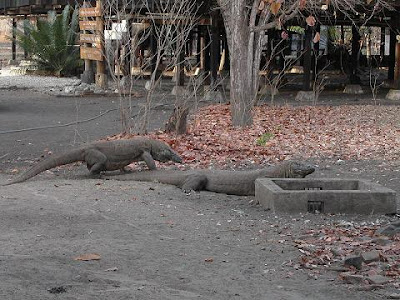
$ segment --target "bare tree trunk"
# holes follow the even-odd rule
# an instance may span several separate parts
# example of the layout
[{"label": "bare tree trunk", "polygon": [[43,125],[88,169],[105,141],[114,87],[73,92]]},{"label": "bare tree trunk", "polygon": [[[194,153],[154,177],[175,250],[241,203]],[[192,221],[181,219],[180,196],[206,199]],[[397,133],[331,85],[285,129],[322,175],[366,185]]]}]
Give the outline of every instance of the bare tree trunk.
[{"label": "bare tree trunk", "polygon": [[253,86],[252,65],[248,65],[247,49],[245,45],[237,43],[232,49],[231,53],[230,94],[232,124],[235,126],[239,126],[244,127],[252,124],[253,120],[252,112],[253,100],[255,93],[253,90]]},{"label": "bare tree trunk", "polygon": [[231,5],[230,9],[223,10],[225,26],[227,29],[228,44],[230,52],[230,96],[232,123],[235,126],[245,127],[252,124],[253,120],[252,112],[253,104],[256,94],[258,86],[258,79],[254,75],[254,45],[254,33],[251,33],[248,26],[243,26],[243,24],[248,24],[248,17],[243,13],[245,3],[240,0],[233,0],[234,4]]}]

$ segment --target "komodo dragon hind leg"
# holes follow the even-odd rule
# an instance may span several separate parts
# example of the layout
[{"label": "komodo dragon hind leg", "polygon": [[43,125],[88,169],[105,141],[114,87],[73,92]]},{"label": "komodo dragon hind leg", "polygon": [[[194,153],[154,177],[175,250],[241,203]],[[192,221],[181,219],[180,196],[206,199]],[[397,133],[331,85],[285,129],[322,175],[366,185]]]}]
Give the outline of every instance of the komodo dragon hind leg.
[{"label": "komodo dragon hind leg", "polygon": [[182,190],[186,193],[190,192],[192,190],[197,191],[204,190],[206,186],[207,182],[207,176],[199,174],[194,174],[187,176],[187,177],[184,181],[181,187]]},{"label": "komodo dragon hind leg", "polygon": [[106,169],[105,165],[107,161],[107,157],[101,152],[95,149],[91,149],[87,151],[86,150],[85,156],[84,158],[87,165],[87,167],[92,175],[94,174],[98,174],[102,171]]}]

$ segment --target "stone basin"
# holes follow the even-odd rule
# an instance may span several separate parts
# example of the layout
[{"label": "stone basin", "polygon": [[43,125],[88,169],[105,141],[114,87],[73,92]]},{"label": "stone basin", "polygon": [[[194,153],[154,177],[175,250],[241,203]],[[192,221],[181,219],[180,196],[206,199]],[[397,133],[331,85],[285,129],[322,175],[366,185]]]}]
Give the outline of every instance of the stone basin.
[{"label": "stone basin", "polygon": [[290,213],[307,212],[360,214],[392,214],[396,213],[397,206],[396,199],[396,192],[379,184],[366,180],[329,178],[319,179],[293,179],[271,178],[261,178],[256,180],[255,185],[255,198],[264,208],[272,210],[274,212],[286,212]]}]

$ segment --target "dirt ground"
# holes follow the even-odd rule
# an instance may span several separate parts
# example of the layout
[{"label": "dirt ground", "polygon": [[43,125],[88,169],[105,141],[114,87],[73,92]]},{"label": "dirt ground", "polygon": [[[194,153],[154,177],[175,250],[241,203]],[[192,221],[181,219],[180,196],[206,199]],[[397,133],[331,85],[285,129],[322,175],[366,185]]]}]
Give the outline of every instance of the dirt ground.
[{"label": "dirt ground", "polygon": [[[203,192],[187,195],[172,186],[153,183],[121,182],[89,178],[84,166],[69,166],[46,172],[23,183],[0,188],[0,299],[97,299],[364,299],[387,299],[400,294],[397,284],[389,284],[372,291],[359,290],[359,285],[346,284],[338,278],[338,272],[329,269],[316,273],[306,269],[292,267],[299,261],[300,252],[294,245],[295,240],[302,237],[309,230],[346,221],[356,224],[386,224],[399,218],[397,216],[321,215],[307,214],[275,215],[259,206],[250,204],[255,197],[243,197]],[[74,144],[97,139],[118,132],[120,128],[118,111],[113,111],[93,121],[78,125],[38,130],[7,133],[13,130],[40,126],[64,124],[79,119],[87,119],[118,106],[118,99],[109,97],[57,98],[25,90],[1,90],[0,95],[0,182],[6,182],[16,170],[25,168],[47,151],[57,152],[71,148]],[[363,178],[372,180],[400,192],[400,162],[372,161],[331,161],[320,159],[310,159],[318,167],[314,177]],[[165,110],[155,111],[153,127],[161,126],[171,111],[166,105]],[[75,258],[85,254],[99,254],[100,260],[80,261]]]}]

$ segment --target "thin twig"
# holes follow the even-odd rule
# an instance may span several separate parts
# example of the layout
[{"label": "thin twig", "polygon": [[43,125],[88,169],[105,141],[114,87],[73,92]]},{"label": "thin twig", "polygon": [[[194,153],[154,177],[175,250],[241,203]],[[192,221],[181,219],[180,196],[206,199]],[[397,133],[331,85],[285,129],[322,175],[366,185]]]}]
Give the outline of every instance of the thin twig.
[{"label": "thin twig", "polygon": [[0,159],[2,159],[9,155],[11,153],[6,153],[6,154],[0,157]]},{"label": "thin twig", "polygon": [[88,119],[76,121],[64,124],[54,125],[45,126],[28,128],[14,130],[4,131],[0,131],[0,135],[1,134],[17,133],[22,132],[31,131],[44,129],[57,128],[70,126],[84,123],[89,122],[101,117],[109,112],[117,110],[116,108],[114,109],[110,109],[94,117]]}]

